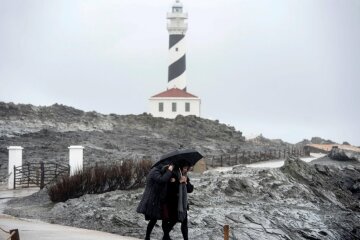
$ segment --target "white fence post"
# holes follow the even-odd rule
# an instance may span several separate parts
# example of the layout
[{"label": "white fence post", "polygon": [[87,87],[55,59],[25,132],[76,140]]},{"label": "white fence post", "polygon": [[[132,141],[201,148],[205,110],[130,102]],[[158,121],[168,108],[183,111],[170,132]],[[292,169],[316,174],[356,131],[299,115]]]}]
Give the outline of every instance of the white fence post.
[{"label": "white fence post", "polygon": [[[14,189],[14,166],[17,167],[22,165],[22,152],[23,148],[20,146],[10,146],[7,148],[9,152],[8,167],[8,189]],[[20,174],[19,177],[21,176]]]},{"label": "white fence post", "polygon": [[70,146],[69,148],[68,146],[69,152],[69,158],[70,172],[70,176],[74,175],[77,171],[82,171],[83,169],[83,151],[84,147],[80,146]]}]

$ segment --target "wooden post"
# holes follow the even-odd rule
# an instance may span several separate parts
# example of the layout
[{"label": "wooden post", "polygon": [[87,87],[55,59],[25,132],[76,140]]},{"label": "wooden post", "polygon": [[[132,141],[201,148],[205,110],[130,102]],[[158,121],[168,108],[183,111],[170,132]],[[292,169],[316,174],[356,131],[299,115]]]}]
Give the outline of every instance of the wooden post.
[{"label": "wooden post", "polygon": [[224,240],[229,240],[229,232],[230,228],[229,230],[229,225],[225,225],[224,228]]},{"label": "wooden post", "polygon": [[221,167],[223,167],[223,156],[221,154]]},{"label": "wooden post", "polygon": [[28,178],[27,176],[28,187],[30,187],[30,162],[28,162],[27,164],[27,168]]},{"label": "wooden post", "polygon": [[14,180],[13,185],[13,189],[16,189],[16,168],[14,164],[13,169]]},{"label": "wooden post", "polygon": [[8,232],[10,232],[10,236],[11,236],[10,240],[20,240],[19,232],[18,229],[13,229]]},{"label": "wooden post", "polygon": [[236,164],[234,165],[238,165],[238,154],[236,154]]},{"label": "wooden post", "polygon": [[36,184],[38,187],[39,183],[39,170],[37,167],[36,172]]},{"label": "wooden post", "polygon": [[44,162],[41,161],[40,164],[41,177],[40,180],[40,189],[43,189],[45,185],[45,175]]},{"label": "wooden post", "polygon": [[212,161],[211,166],[214,167],[214,156],[212,156]]},{"label": "wooden post", "polygon": [[56,162],[55,167],[55,178],[57,178],[57,168],[58,164]]}]

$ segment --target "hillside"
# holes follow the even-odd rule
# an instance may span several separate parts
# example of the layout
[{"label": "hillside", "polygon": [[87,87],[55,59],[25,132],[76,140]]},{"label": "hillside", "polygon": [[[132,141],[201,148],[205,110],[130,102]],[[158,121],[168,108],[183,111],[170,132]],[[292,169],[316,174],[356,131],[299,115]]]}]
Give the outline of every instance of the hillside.
[{"label": "hillside", "polygon": [[86,162],[104,161],[102,162],[116,161],[121,159],[148,158],[155,159],[164,153],[180,147],[193,147],[199,150],[205,155],[216,155],[234,153],[244,150],[251,151],[275,150],[287,148],[292,145],[279,140],[271,140],[261,137],[246,142],[241,131],[237,131],[234,127],[215,121],[193,116],[184,117],[180,116],[174,119],[155,118],[148,114],[132,115],[118,115],[114,114],[106,115],[95,112],[87,112],[63,105],[55,104],[49,107],[18,104],[0,102],[0,162],[7,162],[7,146],[15,145],[24,147],[23,159],[30,162],[42,160],[48,160],[67,161],[68,153],[67,147],[71,145],[81,145],[85,147],[84,157]]}]

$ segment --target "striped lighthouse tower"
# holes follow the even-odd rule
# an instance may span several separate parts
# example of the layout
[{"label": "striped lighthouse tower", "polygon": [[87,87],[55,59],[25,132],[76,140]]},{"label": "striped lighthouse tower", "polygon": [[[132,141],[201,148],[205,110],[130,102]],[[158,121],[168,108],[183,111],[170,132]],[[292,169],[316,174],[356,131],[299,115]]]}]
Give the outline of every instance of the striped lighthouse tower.
[{"label": "striped lighthouse tower", "polygon": [[186,53],[185,38],[185,34],[187,30],[187,25],[186,20],[188,17],[187,13],[183,13],[183,6],[180,0],[176,0],[172,7],[172,11],[166,15],[169,20],[167,26],[169,34],[169,57],[168,80],[168,89],[176,88],[181,89],[186,91]]},{"label": "striped lighthouse tower", "polygon": [[185,34],[187,30],[187,23],[188,15],[183,10],[183,6],[180,2],[180,0],[175,0],[170,12],[167,13],[167,20],[168,18],[167,28],[169,32],[169,60],[168,77],[167,90],[152,96],[149,100],[149,112],[152,116],[173,119],[179,115],[186,116],[192,115],[200,117],[201,109],[201,99],[195,95],[190,93],[187,90],[186,75],[186,57]]}]

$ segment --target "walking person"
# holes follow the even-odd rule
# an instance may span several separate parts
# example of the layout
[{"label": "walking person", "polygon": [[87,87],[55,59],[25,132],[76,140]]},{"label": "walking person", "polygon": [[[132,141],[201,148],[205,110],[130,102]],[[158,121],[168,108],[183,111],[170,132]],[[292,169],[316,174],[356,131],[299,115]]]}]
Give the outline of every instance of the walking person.
[{"label": "walking person", "polygon": [[145,219],[149,221],[146,232],[145,240],[150,240],[150,236],[153,229],[157,221],[158,220],[162,219],[162,206],[165,200],[166,195],[167,191],[167,185],[170,180],[174,166],[172,165],[157,165],[151,169],[147,177],[145,189],[141,200],[137,208],[137,212],[145,215]]},{"label": "walking person", "polygon": [[175,167],[172,176],[168,185],[167,190],[166,198],[164,208],[165,213],[163,215],[164,219],[162,224],[164,235],[163,240],[171,240],[170,233],[173,228],[177,222],[181,222],[181,230],[184,240],[188,240],[188,221],[187,216],[188,204],[187,193],[191,193],[194,187],[190,182],[189,178],[187,177],[187,173],[190,168],[190,163],[185,160],[183,160],[179,165]]}]

